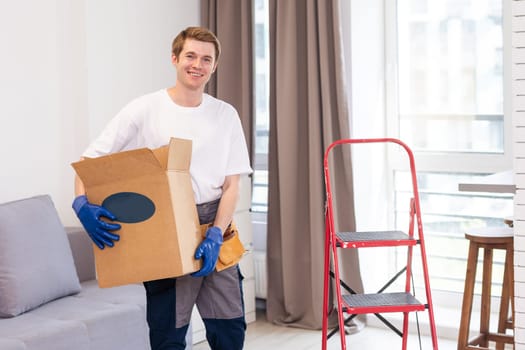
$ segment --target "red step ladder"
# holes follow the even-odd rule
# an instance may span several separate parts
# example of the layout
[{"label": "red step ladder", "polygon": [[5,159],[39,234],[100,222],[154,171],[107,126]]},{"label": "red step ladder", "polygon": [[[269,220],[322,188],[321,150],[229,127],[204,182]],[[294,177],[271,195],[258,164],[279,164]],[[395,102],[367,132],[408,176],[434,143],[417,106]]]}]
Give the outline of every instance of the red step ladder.
[{"label": "red step ladder", "polygon": [[[324,280],[322,349],[327,350],[327,339],[339,331],[341,342],[341,349],[346,350],[345,324],[360,314],[374,314],[391,329],[402,337],[402,349],[406,350],[407,346],[409,322],[409,313],[427,311],[429,316],[429,323],[433,349],[437,350],[438,346],[425,249],[424,238],[416,176],[414,157],[412,152],[408,146],[399,140],[391,138],[378,138],[376,139],[342,139],[331,143],[324,154],[324,168],[326,195]],[[338,146],[364,143],[379,143],[396,144],[406,151],[409,159],[412,182],[412,197],[410,201],[410,219],[407,233],[399,231],[349,232],[336,232],[335,228],[330,178],[329,159],[331,151]],[[357,249],[369,247],[407,247],[407,265],[382,287],[377,293],[369,294],[357,294],[340,279],[338,253],[338,249]],[[411,289],[413,249],[419,245],[424,281],[426,302],[422,303],[415,296]],[[402,331],[398,329],[381,315],[381,313],[403,312],[403,327]],[[397,292],[384,292],[395,280],[405,275],[405,283],[404,290]],[[329,335],[328,330],[328,316],[335,309],[338,314],[338,326]],[[334,305],[329,305],[329,293],[335,294]],[[334,280],[333,292],[330,287],[330,280]],[[351,294],[342,294],[342,288],[346,289]],[[413,228],[417,223],[417,235]],[[346,320],[344,314],[348,315]]]}]

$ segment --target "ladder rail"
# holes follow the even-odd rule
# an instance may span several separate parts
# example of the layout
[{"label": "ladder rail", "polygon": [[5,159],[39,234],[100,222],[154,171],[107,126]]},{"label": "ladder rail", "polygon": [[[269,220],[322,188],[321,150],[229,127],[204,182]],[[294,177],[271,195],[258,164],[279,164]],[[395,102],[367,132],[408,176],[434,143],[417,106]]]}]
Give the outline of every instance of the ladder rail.
[{"label": "ladder rail", "polygon": [[330,247],[331,235],[329,230],[329,226],[328,213],[327,206],[325,206],[325,236],[324,259],[324,269],[323,292],[323,307],[322,314],[323,312],[322,329],[322,350],[327,350],[328,329],[329,299],[329,290],[330,292],[329,284],[330,278],[329,274],[330,268]]},{"label": "ladder rail", "polygon": [[[326,195],[325,210],[325,265],[323,309],[323,345],[321,349],[326,350],[327,321],[330,285],[329,271],[330,267],[330,256],[333,257],[335,280],[335,290],[338,308],[343,304],[340,282],[337,253],[338,246],[342,246],[340,242],[338,244],[335,230],[332,193],[329,164],[330,155],[333,149],[339,146],[350,144],[375,143],[393,143],[402,147],[407,154],[410,167],[413,197],[410,204],[409,237],[413,239],[415,235],[414,226],[417,226],[417,239],[420,248],[426,299],[426,308],[429,314],[429,321],[433,350],[438,350],[437,336],[428,270],[421,212],[420,202],[415,165],[415,159],[412,150],[401,140],[393,138],[386,138],[354,139],[350,138],[337,140],[331,143],[327,148],[324,155],[323,164]],[[405,291],[410,292],[410,282],[413,245],[408,245],[407,264],[407,276],[405,284]],[[344,334],[344,319],[342,310],[338,310],[339,328],[343,329],[341,335],[341,343],[342,349],[346,349],[346,344]],[[403,312],[403,331],[405,335],[408,330],[408,312]],[[407,341],[404,335],[402,345],[405,350]]]}]

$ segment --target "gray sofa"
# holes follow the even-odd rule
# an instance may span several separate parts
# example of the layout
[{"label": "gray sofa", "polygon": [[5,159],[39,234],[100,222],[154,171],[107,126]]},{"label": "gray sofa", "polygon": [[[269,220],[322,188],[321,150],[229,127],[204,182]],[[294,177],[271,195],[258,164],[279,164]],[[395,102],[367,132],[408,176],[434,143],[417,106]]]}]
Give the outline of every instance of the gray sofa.
[{"label": "gray sofa", "polygon": [[[0,205],[0,349],[7,350],[144,350],[150,349],[146,319],[144,287],[140,284],[136,284],[104,289],[98,287],[95,274],[94,261],[91,241],[82,228],[62,228],[50,196],[38,196]],[[187,339],[191,340],[191,329]]]}]

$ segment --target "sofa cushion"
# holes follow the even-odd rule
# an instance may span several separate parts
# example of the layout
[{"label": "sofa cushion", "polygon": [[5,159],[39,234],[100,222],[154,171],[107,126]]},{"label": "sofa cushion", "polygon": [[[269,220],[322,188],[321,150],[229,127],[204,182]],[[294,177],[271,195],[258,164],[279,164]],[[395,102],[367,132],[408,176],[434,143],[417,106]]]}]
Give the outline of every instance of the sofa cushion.
[{"label": "sofa cushion", "polygon": [[87,331],[90,342],[90,349],[105,350],[114,350],[118,349],[133,350],[150,350],[149,346],[148,329],[145,314],[143,309],[137,305],[121,304],[115,304],[74,296],[59,299],[31,311],[30,315],[45,318],[66,321],[82,323]]},{"label": "sofa cushion", "polygon": [[82,291],[74,296],[76,297],[112,304],[118,304],[135,305],[139,307],[144,311],[144,315],[146,315],[146,295],[144,286],[141,284],[132,284],[107,288],[99,288],[96,280],[82,282]]},{"label": "sofa cushion", "polygon": [[27,349],[23,342],[13,339],[0,339],[0,349],[5,350],[25,350]]},{"label": "sofa cushion", "polygon": [[37,307],[52,300],[79,292],[80,285],[65,230],[59,218],[51,198],[47,195],[42,195],[16,201],[0,204],[0,317],[12,317]]},{"label": "sofa cushion", "polygon": [[85,281],[96,279],[96,274],[93,248],[94,244],[90,237],[82,227],[65,227],[67,235],[72,252],[77,274],[81,283]]},{"label": "sofa cushion", "polygon": [[[90,335],[84,323],[78,321],[62,320],[34,315],[31,311],[16,317],[0,320],[0,349],[49,350],[90,350]],[[16,345],[21,347],[14,347]]]}]

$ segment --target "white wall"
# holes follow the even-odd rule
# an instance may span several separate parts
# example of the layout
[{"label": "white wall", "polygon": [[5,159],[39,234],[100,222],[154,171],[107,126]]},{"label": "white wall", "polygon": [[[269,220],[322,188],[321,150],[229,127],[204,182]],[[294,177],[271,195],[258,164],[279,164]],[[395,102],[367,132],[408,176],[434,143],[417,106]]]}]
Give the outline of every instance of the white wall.
[{"label": "white wall", "polygon": [[79,224],[70,207],[73,197],[73,171],[69,163],[76,161],[91,139],[95,137],[111,117],[129,100],[143,93],[171,85],[176,77],[170,62],[170,48],[173,37],[186,26],[199,24],[199,2],[180,0],[45,0],[1,1],[0,10],[0,203],[39,194],[51,194],[64,225]]},{"label": "white wall", "polygon": [[525,62],[525,2],[512,1],[511,5],[512,21],[512,109],[514,153],[514,168],[516,188],[516,194],[514,200],[514,244],[515,312],[514,318],[515,350],[525,350],[525,226],[525,149],[524,145],[525,139],[525,98],[525,85],[523,81],[525,77],[525,71],[522,67]]}]

